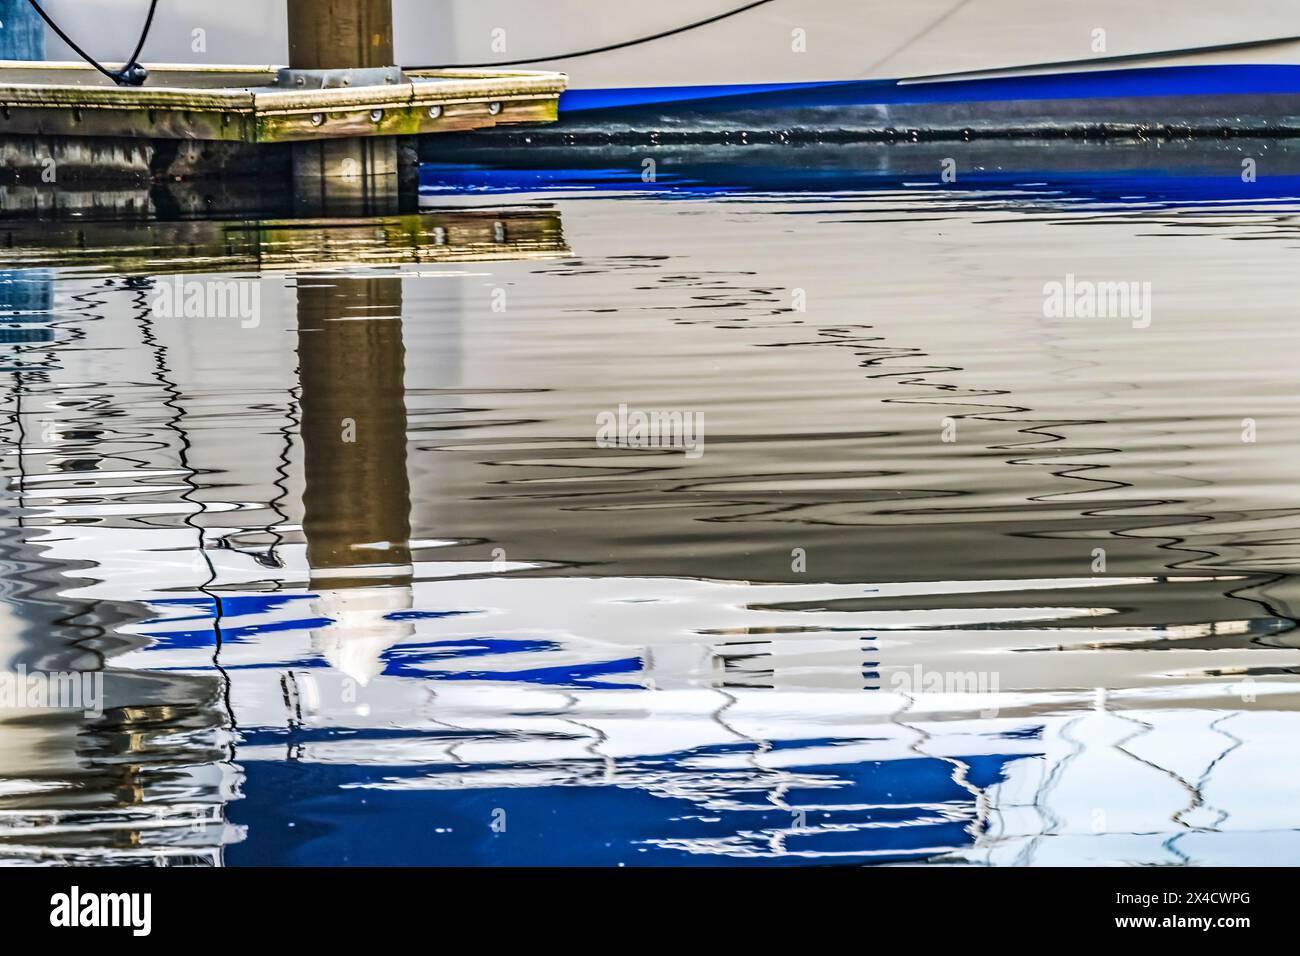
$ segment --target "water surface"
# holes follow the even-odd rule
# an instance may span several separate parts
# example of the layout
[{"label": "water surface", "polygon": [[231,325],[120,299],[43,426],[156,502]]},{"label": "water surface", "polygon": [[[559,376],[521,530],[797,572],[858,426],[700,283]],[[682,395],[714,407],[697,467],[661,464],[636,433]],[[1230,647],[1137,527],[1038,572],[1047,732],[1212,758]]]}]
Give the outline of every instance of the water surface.
[{"label": "water surface", "polygon": [[[0,658],[8,669],[103,673],[105,712],[0,709],[0,860],[167,864],[771,864],[929,862],[984,864],[1286,864],[1300,861],[1300,657],[1294,624],[1300,412],[1295,375],[1299,167],[1286,144],[1181,144],[784,148],[461,155],[426,168],[420,216],[309,222],[11,222],[0,225],[0,369],[4,392]],[[599,446],[598,416],[624,407],[703,416],[703,449]],[[1068,279],[1149,287],[1141,314],[1057,318],[1044,313],[1045,286]],[[257,286],[257,314],[168,315],[159,296],[236,280]]]}]

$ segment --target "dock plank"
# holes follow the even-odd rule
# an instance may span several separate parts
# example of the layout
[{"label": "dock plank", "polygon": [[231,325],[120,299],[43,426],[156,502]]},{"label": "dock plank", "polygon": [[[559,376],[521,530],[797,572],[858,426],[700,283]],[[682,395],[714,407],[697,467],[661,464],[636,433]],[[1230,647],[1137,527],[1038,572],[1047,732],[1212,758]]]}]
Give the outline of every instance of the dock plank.
[{"label": "dock plank", "polygon": [[556,120],[558,99],[567,82],[563,74],[537,71],[416,71],[406,74],[403,82],[378,86],[314,89],[275,87],[277,66],[151,66],[150,83],[142,87],[118,87],[83,64],[0,61],[0,134],[100,136],[239,141],[251,143],[283,143],[325,139],[455,132],[502,125],[547,123]]}]

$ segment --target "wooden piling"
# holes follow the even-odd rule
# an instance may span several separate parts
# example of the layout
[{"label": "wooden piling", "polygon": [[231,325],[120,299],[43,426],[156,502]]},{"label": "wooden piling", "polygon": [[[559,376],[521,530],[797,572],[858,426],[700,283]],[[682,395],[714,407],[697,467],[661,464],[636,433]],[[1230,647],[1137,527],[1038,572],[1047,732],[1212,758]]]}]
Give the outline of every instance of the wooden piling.
[{"label": "wooden piling", "polygon": [[289,66],[294,69],[322,70],[374,68],[394,65],[392,0],[288,0]]},{"label": "wooden piling", "polygon": [[[394,136],[299,143],[293,146],[294,199],[305,214],[329,214],[340,202],[357,211],[385,213],[396,211],[398,191],[397,149]],[[288,26],[290,70],[359,70],[394,65],[391,0],[288,0]]]}]

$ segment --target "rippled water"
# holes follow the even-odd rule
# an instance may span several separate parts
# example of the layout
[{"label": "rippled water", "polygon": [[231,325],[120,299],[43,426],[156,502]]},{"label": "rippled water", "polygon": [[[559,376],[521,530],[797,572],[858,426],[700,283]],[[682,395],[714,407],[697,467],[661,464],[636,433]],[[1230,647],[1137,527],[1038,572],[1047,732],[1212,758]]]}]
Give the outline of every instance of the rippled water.
[{"label": "rippled water", "polygon": [[[644,181],[640,153],[466,157],[426,169],[423,214],[367,221],[0,224],[0,370],[4,391],[0,654],[9,671],[102,673],[104,709],[0,708],[0,857],[4,862],[686,864],[936,861],[980,864],[1293,863],[1300,861],[1300,658],[1295,629],[1300,406],[1292,357],[1300,347],[1297,177],[1285,146],[1110,147],[1107,170],[1083,173],[1107,147],[1036,147],[1005,162],[959,145],[660,153],[655,181]],[[597,417],[622,406],[703,416],[703,451],[598,445]],[[1150,283],[1145,317],[1046,317],[1044,285],[1076,281]],[[159,297],[234,279],[257,289],[256,315],[168,318]],[[1258,181],[1241,181],[1242,156],[1261,156]],[[957,155],[957,183],[939,179],[944,157]]]}]

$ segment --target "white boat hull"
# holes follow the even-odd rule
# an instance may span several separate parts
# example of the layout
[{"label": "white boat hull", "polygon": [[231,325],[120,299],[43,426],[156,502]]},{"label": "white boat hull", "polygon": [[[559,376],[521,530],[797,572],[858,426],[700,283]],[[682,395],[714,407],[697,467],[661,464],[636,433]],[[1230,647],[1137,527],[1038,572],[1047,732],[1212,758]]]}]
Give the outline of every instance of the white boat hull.
[{"label": "white boat hull", "polygon": [[[1274,100],[1264,112],[1277,117],[1289,115],[1300,88],[1300,8],[1273,0],[1149,0],[1094,0],[1086,5],[1058,0],[775,0],[688,31],[611,51],[571,57],[567,54],[662,33],[738,7],[738,0],[666,0],[652,5],[620,0],[594,5],[584,0],[446,0],[433,6],[421,0],[394,0],[396,56],[403,65],[483,65],[520,62],[569,74],[571,91],[561,104],[565,112],[649,106],[671,110],[744,96],[756,108],[934,103],[1013,102],[1061,103],[1076,100],[1190,97],[1185,113],[1219,109],[1209,97],[1266,97]],[[284,0],[226,0],[217,11],[203,0],[172,0],[161,7],[144,58],[158,62],[283,63],[287,58]],[[114,0],[48,0],[47,8],[98,56],[124,56],[138,35],[139,23]],[[52,35],[46,44],[50,58],[69,58],[71,52]]]}]

